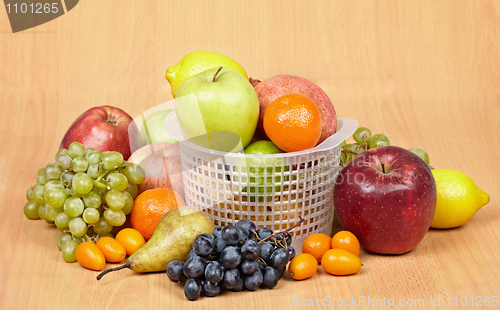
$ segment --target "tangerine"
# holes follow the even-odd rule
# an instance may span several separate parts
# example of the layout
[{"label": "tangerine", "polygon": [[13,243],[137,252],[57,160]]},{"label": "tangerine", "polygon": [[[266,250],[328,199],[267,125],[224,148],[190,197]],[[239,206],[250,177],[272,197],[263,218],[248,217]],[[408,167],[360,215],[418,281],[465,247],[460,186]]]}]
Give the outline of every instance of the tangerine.
[{"label": "tangerine", "polygon": [[145,240],[140,232],[132,228],[125,228],[120,230],[114,238],[123,245],[126,251],[126,254],[129,256],[139,249],[141,246],[145,244]]},{"label": "tangerine", "polygon": [[314,233],[305,239],[302,245],[302,253],[308,253],[316,258],[317,262],[321,262],[322,257],[325,252],[331,249],[331,237],[323,233]]},{"label": "tangerine", "polygon": [[313,276],[317,272],[318,266],[318,262],[314,256],[308,253],[301,253],[293,258],[290,262],[288,269],[289,269],[289,273],[292,278],[296,280],[301,280],[309,278]]},{"label": "tangerine", "polygon": [[277,98],[268,105],[264,114],[263,123],[264,131],[271,141],[280,149],[286,152],[292,152],[305,150],[315,147],[321,137],[322,128],[320,111],[314,102],[306,96],[299,94],[289,94]]},{"label": "tangerine", "polygon": [[124,246],[118,241],[111,237],[101,237],[96,243],[99,249],[103,252],[106,262],[116,263],[121,262],[126,256],[126,250]]},{"label": "tangerine", "polygon": [[150,189],[143,192],[137,196],[134,202],[134,206],[130,214],[130,223],[132,227],[141,233],[145,240],[149,240],[153,234],[156,227],[161,218],[170,210],[180,206],[184,206],[185,204],[184,200],[178,193],[171,189],[165,188],[156,188],[154,189]]},{"label": "tangerine", "polygon": [[77,246],[75,253],[76,260],[84,267],[90,269],[98,271],[105,269],[106,261],[104,255],[97,245],[92,242],[87,241],[83,242]]},{"label": "tangerine", "polygon": [[344,249],[356,255],[357,256],[359,256],[360,252],[360,244],[356,236],[351,232],[343,230],[336,233],[332,238],[331,246],[333,250],[335,248]]},{"label": "tangerine", "polygon": [[359,257],[352,253],[344,249],[331,249],[325,252],[321,260],[321,264],[325,271],[331,274],[336,275],[348,275],[356,273],[360,270],[362,265]]}]

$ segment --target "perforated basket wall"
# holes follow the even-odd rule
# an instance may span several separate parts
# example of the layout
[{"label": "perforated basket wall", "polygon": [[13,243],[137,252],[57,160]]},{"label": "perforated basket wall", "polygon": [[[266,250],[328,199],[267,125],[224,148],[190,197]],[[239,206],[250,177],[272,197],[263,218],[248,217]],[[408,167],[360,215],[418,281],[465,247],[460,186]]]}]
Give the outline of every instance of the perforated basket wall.
[{"label": "perforated basket wall", "polygon": [[[248,167],[241,166],[220,161],[209,161],[193,155],[189,148],[181,146],[181,155],[184,174],[184,182],[186,198],[186,203],[206,212],[214,221],[215,225],[235,224],[239,219],[248,218],[255,222],[259,227],[265,226],[278,231],[284,230],[292,226],[299,221],[299,215],[306,220],[291,232],[293,237],[303,236],[315,232],[322,232],[330,234],[333,217],[332,186],[338,171],[340,147],[334,147],[331,151],[316,155],[317,159],[299,160],[292,164],[276,166],[260,175],[250,173]],[[265,181],[274,179],[284,181],[272,184]],[[260,178],[264,183],[258,183]]]},{"label": "perforated basket wall", "polygon": [[294,249],[300,252],[302,242],[310,234],[320,232],[330,235],[334,216],[333,195],[333,186],[339,171],[339,158],[341,150],[341,142],[351,135],[357,127],[357,120],[338,119],[337,133],[315,148],[302,152],[265,155],[248,155],[237,153],[223,153],[204,148],[185,140],[180,140],[180,146],[184,185],[185,199],[187,204],[205,212],[211,217],[216,226],[234,224],[241,219],[248,218],[255,222],[258,227],[266,226],[276,231],[282,231],[296,224],[301,216],[306,221],[291,231]]}]

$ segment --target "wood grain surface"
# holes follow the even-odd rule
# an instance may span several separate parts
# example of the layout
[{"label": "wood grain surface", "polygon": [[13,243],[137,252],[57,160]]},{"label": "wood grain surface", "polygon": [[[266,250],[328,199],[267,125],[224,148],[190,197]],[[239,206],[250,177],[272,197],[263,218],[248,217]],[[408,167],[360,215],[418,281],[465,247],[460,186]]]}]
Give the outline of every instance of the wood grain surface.
[{"label": "wood grain surface", "polygon": [[[0,215],[0,309],[281,309],[310,308],[309,300],[334,298],[337,308],[379,309],[395,301],[397,308],[445,309],[450,308],[465,309],[482,304],[486,309],[486,300],[500,299],[500,227],[498,165],[500,122],[500,0],[349,1],[261,1],[193,1],[83,1],[62,17],[37,27],[12,34],[5,9],[0,7]],[[43,221],[28,220],[22,212],[26,190],[34,184],[36,171],[51,161],[67,128],[82,113],[92,106],[109,105],[120,107],[134,117],[159,104],[173,99],[164,71],[193,50],[216,51],[236,59],[252,77],[262,79],[285,73],[304,77],[320,85],[330,97],[339,116],[358,119],[359,125],[387,134],[393,145],[423,148],[429,153],[434,168],[456,168],[469,174],[492,199],[468,224],[452,230],[430,230],[418,247],[403,256],[380,256],[361,251],[363,266],[358,274],[345,277],[328,276],[322,269],[310,280],[296,282],[287,275],[275,289],[241,293],[227,292],[217,297],[188,302],[184,296],[182,286],[169,281],[164,273],[139,275],[128,270],[111,274],[97,282],[95,272],[64,262],[55,244],[60,231]],[[401,299],[406,306],[397,306]]]}]

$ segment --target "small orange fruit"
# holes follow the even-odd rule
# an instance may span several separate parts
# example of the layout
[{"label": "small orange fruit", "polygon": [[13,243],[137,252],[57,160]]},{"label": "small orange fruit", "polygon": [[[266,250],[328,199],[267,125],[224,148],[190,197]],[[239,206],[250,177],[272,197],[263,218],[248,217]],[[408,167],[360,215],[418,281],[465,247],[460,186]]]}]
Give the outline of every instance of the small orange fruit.
[{"label": "small orange fruit", "polygon": [[156,227],[161,218],[170,210],[176,207],[185,205],[183,198],[177,193],[171,189],[165,188],[157,188],[153,189],[150,189],[143,192],[137,196],[134,202],[134,206],[130,214],[130,222],[131,226],[142,234],[145,240],[149,240],[153,234]]},{"label": "small orange fruit", "polygon": [[356,255],[357,256],[359,256],[360,252],[360,244],[356,236],[352,233],[344,230],[345,231],[340,231],[335,234],[332,238],[332,240],[331,245],[332,249],[338,248],[340,249],[344,249]]},{"label": "small orange fruit", "polygon": [[268,105],[264,114],[263,123],[264,131],[271,141],[280,149],[286,152],[292,152],[305,150],[315,147],[321,137],[322,128],[320,111],[314,102],[306,96],[299,94],[287,94],[276,99]]},{"label": "small orange fruit", "polygon": [[361,269],[361,262],[358,256],[346,250],[342,249],[330,249],[322,256],[321,264],[325,271],[331,274],[336,275],[348,275],[356,273]]},{"label": "small orange fruit", "polygon": [[102,237],[95,243],[102,252],[107,262],[116,263],[120,262],[125,259],[126,255],[126,250],[124,246],[118,241],[111,237]]},{"label": "small orange fruit", "polygon": [[132,228],[125,228],[120,230],[114,238],[123,245],[126,251],[126,254],[129,256],[139,249],[141,246],[145,244],[145,240],[140,232]]},{"label": "small orange fruit", "polygon": [[308,253],[316,258],[317,262],[321,262],[322,257],[325,252],[331,249],[331,237],[323,233],[314,233],[305,239],[302,245],[302,253]]},{"label": "small orange fruit", "polygon": [[97,245],[92,242],[83,242],[77,246],[75,253],[76,260],[84,267],[90,269],[98,271],[105,269],[106,261],[104,255]]},{"label": "small orange fruit", "polygon": [[289,273],[292,278],[296,280],[301,280],[309,278],[313,276],[317,272],[318,266],[318,262],[314,256],[308,253],[303,253],[296,256],[290,261],[288,269],[289,269]]}]

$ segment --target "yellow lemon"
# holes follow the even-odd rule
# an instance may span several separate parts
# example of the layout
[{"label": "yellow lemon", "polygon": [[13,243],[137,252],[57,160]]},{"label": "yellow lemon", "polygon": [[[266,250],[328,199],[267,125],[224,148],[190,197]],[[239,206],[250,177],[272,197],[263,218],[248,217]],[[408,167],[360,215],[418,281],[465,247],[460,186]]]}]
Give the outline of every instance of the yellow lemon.
[{"label": "yellow lemon", "polygon": [[436,211],[430,227],[439,229],[451,228],[460,226],[472,219],[476,212],[489,202],[490,198],[488,194],[478,187],[472,179],[468,175],[461,171],[454,169],[433,169],[432,172],[436,182],[437,198]]},{"label": "yellow lemon", "polygon": [[247,73],[241,65],[231,58],[219,53],[206,51],[194,51],[185,56],[175,65],[167,69],[166,74],[166,78],[170,84],[173,97],[175,98],[178,87],[184,80],[208,69],[221,66],[231,68],[241,73],[244,77],[248,79]]}]

